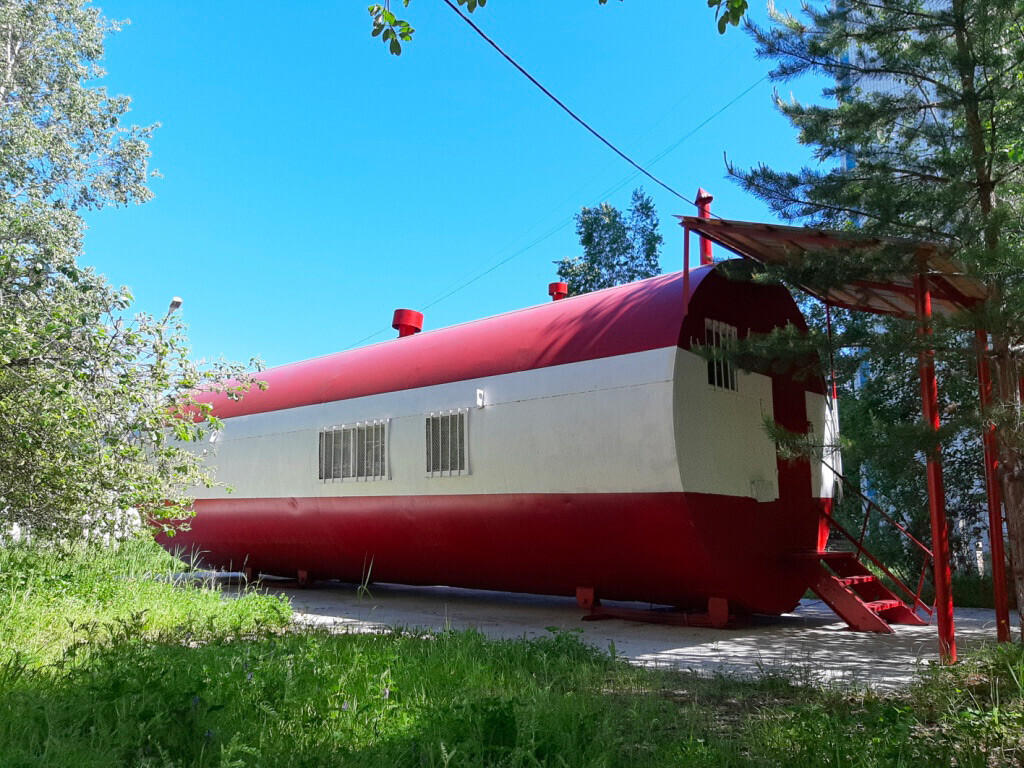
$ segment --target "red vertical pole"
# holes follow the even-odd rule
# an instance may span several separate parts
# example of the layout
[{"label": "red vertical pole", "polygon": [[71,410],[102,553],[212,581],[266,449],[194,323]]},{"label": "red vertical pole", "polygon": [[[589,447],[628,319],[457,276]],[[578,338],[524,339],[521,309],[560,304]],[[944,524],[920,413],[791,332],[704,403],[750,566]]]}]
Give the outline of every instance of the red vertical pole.
[{"label": "red vertical pole", "polygon": [[[940,448],[937,442],[927,456],[927,482],[931,523],[936,612],[938,621],[940,659],[943,664],[951,664],[957,661],[951,582],[950,555]],[[933,349],[923,348],[919,352],[919,370],[921,385],[923,415],[926,425],[936,433],[940,425]],[[914,279],[916,312],[918,323],[918,334],[924,342],[932,335],[931,318],[931,295],[925,274],[917,274]]]},{"label": "red vertical pole", "polygon": [[992,385],[987,354],[988,348],[987,332],[978,328],[976,335],[978,362],[979,396],[982,416],[985,421],[983,425],[983,441],[991,555],[994,598],[997,626],[997,638],[999,642],[1009,642],[1011,638],[1006,582],[1001,491],[997,475],[998,462],[995,425],[988,421],[987,415],[991,402]]},{"label": "red vertical pole", "polygon": [[[695,201],[698,209],[698,216],[703,219],[711,219],[710,205],[714,198],[702,188],[699,187]],[[713,265],[712,245],[711,241],[702,236],[700,246],[700,265]]]},{"label": "red vertical pole", "polygon": [[690,231],[688,227],[684,227],[684,256],[683,273],[684,295],[684,313],[688,313],[688,308],[690,297]]}]

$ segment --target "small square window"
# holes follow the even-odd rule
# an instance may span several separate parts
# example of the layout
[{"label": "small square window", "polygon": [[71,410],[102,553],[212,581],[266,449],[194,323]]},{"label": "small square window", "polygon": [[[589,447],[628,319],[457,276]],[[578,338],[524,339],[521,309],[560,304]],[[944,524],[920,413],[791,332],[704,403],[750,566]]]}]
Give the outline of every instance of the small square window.
[{"label": "small square window", "polygon": [[378,420],[322,430],[319,435],[319,480],[381,480],[387,478],[387,421]]},{"label": "small square window", "polygon": [[[707,374],[709,386],[736,391],[738,387],[735,367],[732,362],[721,357],[715,357],[707,360]],[[723,350],[737,339],[737,328],[716,320],[705,319],[705,347],[714,350]]]},{"label": "small square window", "polygon": [[425,420],[425,463],[427,475],[431,477],[469,474],[467,442],[468,409],[460,409],[428,415]]}]

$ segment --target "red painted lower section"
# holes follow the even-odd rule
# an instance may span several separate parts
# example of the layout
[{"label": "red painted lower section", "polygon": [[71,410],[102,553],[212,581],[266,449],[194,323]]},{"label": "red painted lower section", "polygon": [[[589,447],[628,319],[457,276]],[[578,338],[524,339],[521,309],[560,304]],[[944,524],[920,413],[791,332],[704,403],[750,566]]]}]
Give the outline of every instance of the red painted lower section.
[{"label": "red painted lower section", "polygon": [[733,609],[776,614],[793,609],[807,586],[799,569],[786,568],[784,552],[813,549],[817,543],[819,508],[828,501],[806,498],[798,505],[783,502],[759,503],[750,498],[678,493],[643,494],[549,494],[196,500],[191,529],[160,541],[168,548],[199,552],[209,567],[250,568],[263,573],[292,576],[303,569],[313,578],[337,578],[354,583],[364,580],[421,585],[444,585],[545,594],[574,595],[578,586],[593,587],[602,598],[705,607],[707,597],[726,597]]}]

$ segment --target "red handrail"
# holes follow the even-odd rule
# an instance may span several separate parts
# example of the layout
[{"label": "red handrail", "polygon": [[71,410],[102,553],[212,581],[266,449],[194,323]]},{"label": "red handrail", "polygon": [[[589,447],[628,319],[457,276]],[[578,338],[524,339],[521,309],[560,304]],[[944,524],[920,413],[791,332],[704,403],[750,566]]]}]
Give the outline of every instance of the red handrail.
[{"label": "red handrail", "polygon": [[[920,599],[920,587],[917,595],[901,580],[896,576],[869,551],[861,544],[839,523],[828,513],[822,512],[822,516],[827,520],[828,524],[857,548],[859,555],[865,556],[898,588],[911,600],[915,608],[919,607],[930,616],[932,612],[932,608],[923,603]],[[923,583],[923,574],[922,570],[922,585]]]},{"label": "red handrail", "polygon": [[827,462],[822,459],[822,464],[856,493],[868,506],[868,514],[872,509],[877,511],[884,519],[895,527],[930,559],[934,558],[932,551],[915,537],[901,524],[893,518],[881,507],[866,495],[848,478],[833,467]]}]

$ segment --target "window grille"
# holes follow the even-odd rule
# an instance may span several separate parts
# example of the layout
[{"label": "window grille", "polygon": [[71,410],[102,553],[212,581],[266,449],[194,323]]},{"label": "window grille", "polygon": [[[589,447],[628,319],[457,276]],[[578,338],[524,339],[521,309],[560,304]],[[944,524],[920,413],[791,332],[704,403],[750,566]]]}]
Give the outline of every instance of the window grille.
[{"label": "window grille", "polygon": [[[715,357],[707,360],[707,369],[708,383],[713,386],[734,391],[737,390],[737,379],[735,367],[732,362],[720,357]],[[737,328],[716,320],[705,319],[705,345],[712,350],[721,350],[737,339]]]},{"label": "window grille", "polygon": [[386,420],[375,420],[321,430],[319,437],[319,479],[324,481],[335,480],[387,480],[387,444],[388,424]]},{"label": "window grille", "polygon": [[467,431],[468,409],[459,409],[430,414],[425,420],[426,472],[429,477],[460,475],[469,474]]}]

